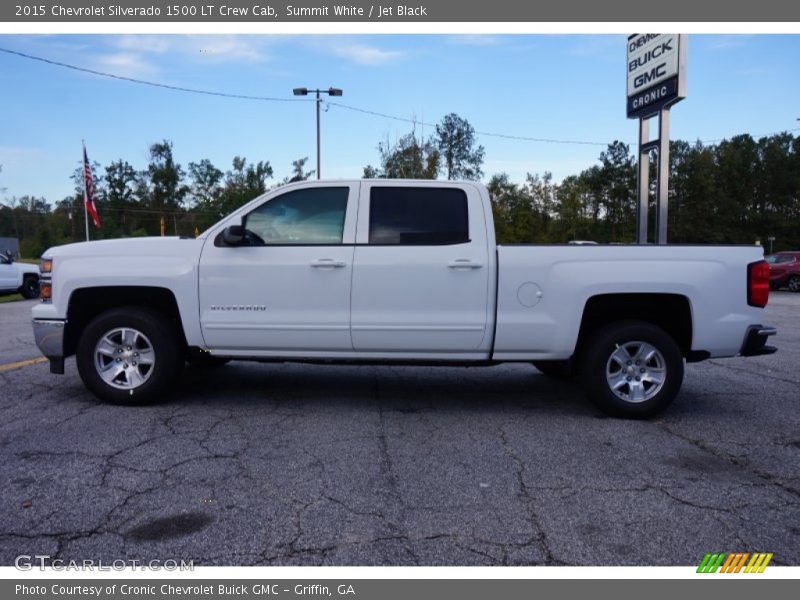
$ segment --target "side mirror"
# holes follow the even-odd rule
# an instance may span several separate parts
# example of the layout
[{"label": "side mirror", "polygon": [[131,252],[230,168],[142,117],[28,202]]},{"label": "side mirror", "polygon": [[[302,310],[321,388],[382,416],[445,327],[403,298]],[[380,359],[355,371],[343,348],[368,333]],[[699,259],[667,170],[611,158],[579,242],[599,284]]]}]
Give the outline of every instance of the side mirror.
[{"label": "side mirror", "polygon": [[14,261],[14,257],[12,253],[6,249],[5,253],[5,257],[7,261],[8,264],[12,264]]},{"label": "side mirror", "polygon": [[245,230],[242,225],[231,225],[223,230],[222,238],[225,244],[229,246],[238,246],[244,241]]}]

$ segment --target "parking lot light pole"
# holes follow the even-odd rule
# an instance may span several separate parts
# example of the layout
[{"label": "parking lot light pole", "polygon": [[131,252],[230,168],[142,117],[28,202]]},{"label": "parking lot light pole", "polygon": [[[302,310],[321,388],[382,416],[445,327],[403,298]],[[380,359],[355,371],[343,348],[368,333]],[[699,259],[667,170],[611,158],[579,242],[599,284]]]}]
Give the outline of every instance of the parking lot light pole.
[{"label": "parking lot light pole", "polygon": [[317,157],[317,166],[316,171],[317,175],[317,179],[321,179],[321,157],[320,126],[320,114],[321,94],[327,94],[330,96],[342,96],[343,92],[341,89],[330,87],[328,90],[301,88],[294,88],[292,93],[296,96],[306,96],[310,93],[315,93],[316,117],[316,135]]}]

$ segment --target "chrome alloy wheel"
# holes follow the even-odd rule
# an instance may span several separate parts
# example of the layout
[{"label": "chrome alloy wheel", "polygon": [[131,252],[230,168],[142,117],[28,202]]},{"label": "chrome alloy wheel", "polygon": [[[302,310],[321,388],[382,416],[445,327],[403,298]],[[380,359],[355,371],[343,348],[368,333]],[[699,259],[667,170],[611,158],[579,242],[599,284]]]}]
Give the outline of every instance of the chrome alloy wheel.
[{"label": "chrome alloy wheel", "polygon": [[94,365],[99,376],[109,385],[118,389],[132,390],[141,386],[147,381],[152,373],[155,362],[155,354],[150,340],[141,332],[131,328],[116,328],[103,335],[96,345],[94,351]]},{"label": "chrome alloy wheel", "polygon": [[638,341],[632,341],[617,345],[606,364],[606,380],[611,390],[617,397],[626,402],[637,403],[646,401],[654,397],[662,388],[666,380],[666,362],[660,351],[654,346],[646,342]]}]

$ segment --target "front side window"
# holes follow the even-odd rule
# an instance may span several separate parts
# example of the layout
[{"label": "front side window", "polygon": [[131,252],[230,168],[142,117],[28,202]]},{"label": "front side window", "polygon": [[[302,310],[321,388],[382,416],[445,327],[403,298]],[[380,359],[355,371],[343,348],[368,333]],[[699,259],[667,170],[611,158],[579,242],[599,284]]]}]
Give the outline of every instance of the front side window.
[{"label": "front side window", "polygon": [[349,187],[314,187],[287,192],[265,203],[246,215],[243,221],[247,245],[285,245],[342,244],[343,235]]},{"label": "front side window", "polygon": [[417,187],[372,187],[370,196],[369,244],[432,245],[461,244],[469,241],[467,197],[464,191],[455,188]]}]

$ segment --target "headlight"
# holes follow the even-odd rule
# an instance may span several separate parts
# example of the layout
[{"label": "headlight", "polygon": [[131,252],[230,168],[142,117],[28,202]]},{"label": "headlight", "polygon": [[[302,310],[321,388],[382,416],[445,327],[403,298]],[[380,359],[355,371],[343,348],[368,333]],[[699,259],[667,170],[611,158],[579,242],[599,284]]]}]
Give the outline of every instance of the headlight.
[{"label": "headlight", "polygon": [[39,267],[40,273],[45,274],[49,274],[52,272],[53,260],[48,258],[42,258]]}]

